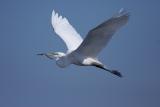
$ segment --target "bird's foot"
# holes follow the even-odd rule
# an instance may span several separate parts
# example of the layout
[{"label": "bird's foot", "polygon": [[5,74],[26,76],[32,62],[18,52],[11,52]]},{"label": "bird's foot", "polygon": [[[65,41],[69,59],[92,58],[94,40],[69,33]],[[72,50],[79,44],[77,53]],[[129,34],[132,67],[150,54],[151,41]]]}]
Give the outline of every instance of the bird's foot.
[{"label": "bird's foot", "polygon": [[111,73],[116,75],[120,77],[123,77],[121,73],[117,70],[111,70]]}]

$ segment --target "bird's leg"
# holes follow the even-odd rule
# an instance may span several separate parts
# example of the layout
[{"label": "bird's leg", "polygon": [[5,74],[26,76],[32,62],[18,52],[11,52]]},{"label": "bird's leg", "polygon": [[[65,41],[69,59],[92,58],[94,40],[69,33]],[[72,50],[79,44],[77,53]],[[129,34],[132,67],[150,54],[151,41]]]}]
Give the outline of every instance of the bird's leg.
[{"label": "bird's leg", "polygon": [[110,70],[105,68],[104,70],[109,71],[111,73],[120,77],[123,77],[121,73],[117,70]]},{"label": "bird's leg", "polygon": [[91,65],[93,65],[94,66],[102,69],[111,73],[120,77],[122,77],[122,75],[119,71],[115,70],[111,70],[106,68],[104,65],[95,63]]}]

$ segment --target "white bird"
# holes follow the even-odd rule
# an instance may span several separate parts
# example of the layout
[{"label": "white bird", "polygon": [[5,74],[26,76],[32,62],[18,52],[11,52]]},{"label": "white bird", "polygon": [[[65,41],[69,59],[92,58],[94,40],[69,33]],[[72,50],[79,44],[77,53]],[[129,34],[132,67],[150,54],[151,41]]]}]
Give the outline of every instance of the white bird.
[{"label": "white bird", "polygon": [[119,72],[120,71],[107,69],[107,67],[102,63],[98,60],[97,56],[102,50],[106,45],[117,30],[127,23],[128,20],[130,15],[129,16],[129,12],[127,12],[122,9],[120,9],[120,10],[117,14],[113,16],[109,19],[96,27],[88,32],[88,33],[85,39],[83,40],[80,35],[81,34],[78,34],[74,28],[65,17],[63,17],[57,13],[53,10],[52,15],[51,21],[53,28],[55,32],[65,43],[68,49],[66,53],[59,52],[55,52],[43,53],[37,55],[42,55],[47,57],[51,59],[55,59],[58,66],[62,68],[69,66],[71,64],[73,64],[81,66],[94,66],[105,70],[120,77],[122,77],[121,73]]}]

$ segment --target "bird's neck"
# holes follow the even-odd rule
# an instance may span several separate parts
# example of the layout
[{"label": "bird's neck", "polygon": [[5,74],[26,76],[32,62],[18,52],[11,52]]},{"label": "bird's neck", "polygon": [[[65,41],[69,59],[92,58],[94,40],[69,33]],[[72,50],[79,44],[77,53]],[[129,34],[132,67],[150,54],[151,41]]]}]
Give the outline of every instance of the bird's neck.
[{"label": "bird's neck", "polygon": [[59,67],[64,68],[70,65],[71,64],[70,61],[66,55],[58,58],[57,57],[56,63]]}]

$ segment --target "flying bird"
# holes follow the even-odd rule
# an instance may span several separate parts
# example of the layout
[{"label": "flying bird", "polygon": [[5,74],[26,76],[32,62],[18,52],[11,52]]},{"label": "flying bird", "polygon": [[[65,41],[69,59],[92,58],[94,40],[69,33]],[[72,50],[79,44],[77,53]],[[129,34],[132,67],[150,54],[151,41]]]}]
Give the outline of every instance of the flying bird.
[{"label": "flying bird", "polygon": [[98,55],[107,44],[116,31],[127,23],[130,15],[129,12],[125,11],[124,9],[120,9],[120,11],[107,20],[102,23],[96,27],[90,30],[84,40],[82,38],[80,35],[75,29],[69,22],[67,19],[68,18],[63,17],[57,13],[53,10],[51,19],[51,23],[56,34],[63,40],[66,45],[68,50],[67,51],[66,53],[60,52],[55,52],[41,53],[37,55],[40,55],[45,56],[51,59],[55,59],[56,61],[56,63],[59,67],[64,68],[70,65],[71,64],[73,64],[81,66],[94,66],[102,69],[116,75],[120,77],[122,77],[122,74],[117,70],[112,70],[107,68],[102,62],[97,59]]}]

